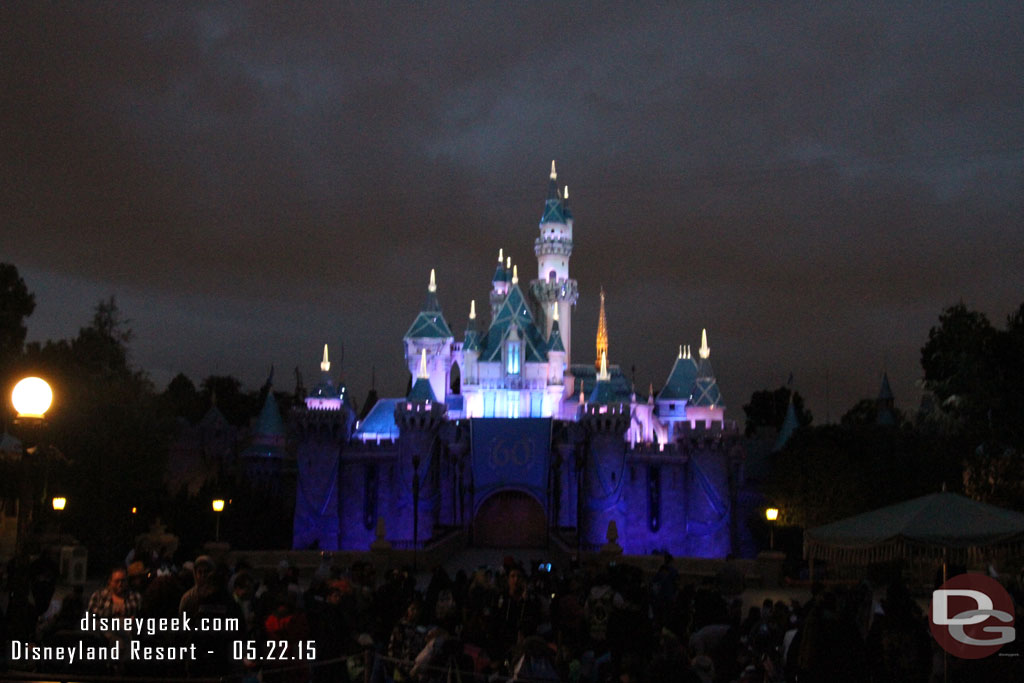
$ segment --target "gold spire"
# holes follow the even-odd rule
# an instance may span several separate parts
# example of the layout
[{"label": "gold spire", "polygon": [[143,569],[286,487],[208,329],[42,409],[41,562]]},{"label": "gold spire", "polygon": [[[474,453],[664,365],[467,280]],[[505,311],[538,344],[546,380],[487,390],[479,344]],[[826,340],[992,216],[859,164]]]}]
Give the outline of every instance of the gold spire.
[{"label": "gold spire", "polygon": [[437,289],[435,275],[435,270],[431,268],[430,277],[430,281],[428,287],[428,291],[434,293]]},{"label": "gold spire", "polygon": [[498,261],[499,265],[503,264],[504,260],[503,252],[503,248],[500,248],[499,251]]},{"label": "gold spire", "polygon": [[508,270],[512,268],[512,266],[511,257],[507,257],[506,260],[506,269]]},{"label": "gold spire", "polygon": [[563,200],[568,200],[569,196],[569,189],[567,185],[564,188]]},{"label": "gold spire", "polygon": [[553,311],[552,320],[556,322],[559,321],[559,308],[557,302],[553,304]]},{"label": "gold spire", "polygon": [[707,333],[705,327],[702,331],[702,343],[699,352],[700,358],[705,359],[709,358],[710,353],[710,349],[707,342]]},{"label": "gold spire", "polygon": [[518,279],[518,274],[517,265],[513,265],[513,272],[511,282],[514,285],[518,283],[519,277]]},{"label": "gold spire", "polygon": [[602,287],[600,293],[600,306],[598,326],[596,340],[596,353],[595,366],[599,369],[600,367],[602,355],[606,355],[608,350],[608,338],[605,307],[605,296]]},{"label": "gold spire", "polygon": [[599,373],[597,377],[597,381],[607,381],[611,378],[608,372],[607,359],[607,353],[606,351],[602,353]]},{"label": "gold spire", "polygon": [[320,365],[322,372],[329,372],[330,368],[330,364],[328,354],[328,344],[324,344],[323,359]]},{"label": "gold spire", "polygon": [[555,164],[555,160],[552,160],[550,176],[551,181],[552,180],[556,180],[557,178],[556,168]]},{"label": "gold spire", "polygon": [[426,349],[421,349],[421,353],[420,366],[419,371],[417,377],[419,379],[429,379],[429,375],[427,370]]},{"label": "gold spire", "polygon": [[471,307],[469,317],[472,321],[476,319],[475,300],[471,300]]},{"label": "gold spire", "polygon": [[679,345],[679,353],[678,357],[679,359],[683,359],[684,358],[683,351],[683,346],[681,345]]}]

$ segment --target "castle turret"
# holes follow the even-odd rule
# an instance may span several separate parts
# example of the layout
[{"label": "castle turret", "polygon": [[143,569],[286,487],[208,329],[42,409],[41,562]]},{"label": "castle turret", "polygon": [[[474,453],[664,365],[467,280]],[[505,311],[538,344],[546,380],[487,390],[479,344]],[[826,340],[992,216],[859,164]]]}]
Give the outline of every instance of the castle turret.
[{"label": "castle turret", "polygon": [[698,368],[691,356],[689,348],[681,345],[677,356],[665,385],[657,395],[656,404],[656,414],[662,423],[666,424],[668,441],[672,442],[675,438],[676,424],[687,420],[687,404],[690,398],[691,392],[697,377]]},{"label": "castle turret", "polygon": [[547,196],[539,227],[540,235],[535,241],[535,251],[538,261],[538,277],[530,285],[532,293],[538,302],[545,318],[544,336],[550,337],[553,318],[548,313],[554,303],[559,307],[560,332],[566,351],[566,363],[571,363],[571,307],[576,303],[578,296],[577,282],[569,277],[569,261],[572,251],[572,237],[573,223],[572,214],[568,213],[558,189],[555,162],[552,163]]},{"label": "castle turret", "polygon": [[580,420],[586,428],[589,437],[586,458],[584,464],[584,501],[579,532],[587,546],[594,547],[603,543],[609,522],[614,521],[621,529],[625,526],[625,505],[624,488],[626,473],[626,444],[624,437],[630,422],[630,405],[618,399],[612,386],[607,361],[607,353],[603,353],[594,388],[588,401],[584,404]]},{"label": "castle turret", "polygon": [[548,355],[547,400],[551,407],[551,414],[556,418],[561,417],[560,413],[562,400],[565,389],[566,351],[561,337],[560,330],[559,310],[557,304],[553,304],[551,308],[552,326],[548,342],[547,357]]},{"label": "castle turret", "polygon": [[412,500],[397,500],[390,512],[388,526],[393,538],[412,541],[421,544],[432,536],[438,518],[440,493],[437,484],[440,452],[437,434],[445,419],[446,405],[438,400],[434,391],[427,360],[427,348],[420,351],[420,361],[415,380],[405,401],[398,402],[395,409],[395,421],[401,431],[400,448],[396,472],[399,481],[407,482],[412,492]]},{"label": "castle turret", "polygon": [[329,352],[328,345],[324,344],[322,360],[320,364],[321,374],[321,379],[305,399],[306,408],[310,410],[340,410],[345,401],[344,388],[335,385],[330,374],[331,363],[329,359]]},{"label": "castle turret", "polygon": [[443,315],[438,299],[435,271],[431,270],[426,303],[404,336],[406,362],[411,374],[416,378],[423,350],[427,352],[428,376],[434,394],[438,401],[444,401],[448,391],[452,351],[453,335]]},{"label": "castle turret", "polygon": [[693,385],[687,411],[691,424],[702,420],[707,424],[724,421],[724,404],[710,360],[710,348],[707,341],[707,330],[702,329],[702,342],[699,352],[700,360],[697,366],[696,378]]},{"label": "castle turret", "polygon": [[894,401],[894,395],[891,389],[886,371],[883,374],[879,394],[876,400],[876,424],[880,426],[895,426],[897,423]]},{"label": "castle turret", "polygon": [[510,273],[506,265],[503,249],[499,249],[498,262],[492,281],[492,289],[490,295],[491,313],[493,318],[499,308],[507,295],[509,288]]}]

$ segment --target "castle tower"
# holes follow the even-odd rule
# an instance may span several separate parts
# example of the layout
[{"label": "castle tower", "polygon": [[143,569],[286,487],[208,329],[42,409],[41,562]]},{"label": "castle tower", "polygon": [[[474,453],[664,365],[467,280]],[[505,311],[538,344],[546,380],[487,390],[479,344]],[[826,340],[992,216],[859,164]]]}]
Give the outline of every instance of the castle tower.
[{"label": "castle tower", "polygon": [[625,505],[624,486],[627,475],[625,434],[630,422],[630,405],[617,400],[608,370],[607,353],[603,353],[592,393],[583,407],[580,420],[588,433],[588,446],[584,463],[583,486],[585,501],[582,506],[578,532],[587,546],[594,547],[603,543],[609,522],[614,521],[619,528],[625,528]]},{"label": "castle tower", "polygon": [[388,522],[390,534],[393,538],[415,541],[418,545],[431,538],[438,519],[440,496],[438,477],[440,451],[437,434],[445,418],[446,406],[437,400],[427,359],[428,351],[422,347],[415,381],[405,401],[398,402],[395,409],[395,421],[401,432],[399,455],[395,473],[401,488],[412,492],[411,500],[403,497],[392,505]]},{"label": "castle tower", "polygon": [[490,294],[491,314],[493,320],[508,293],[510,277],[510,267],[506,267],[505,258],[503,254],[503,249],[499,249],[498,264],[492,280],[492,289]]},{"label": "castle tower", "polygon": [[438,401],[444,402],[448,392],[452,347],[454,337],[443,315],[438,299],[435,271],[431,270],[427,296],[424,306],[404,336],[406,363],[412,377],[419,377],[420,365],[423,350],[427,351],[428,376],[433,392]]},{"label": "castle tower", "polygon": [[544,210],[539,226],[540,235],[535,241],[535,251],[538,261],[538,278],[530,283],[531,290],[545,319],[544,338],[550,337],[553,319],[549,313],[553,304],[557,304],[559,311],[560,333],[566,352],[566,364],[571,363],[571,307],[576,303],[578,296],[578,283],[569,277],[569,261],[572,251],[572,238],[573,220],[567,204],[568,187],[564,198],[560,195],[557,184],[557,175],[554,161],[552,161],[548,192]]},{"label": "castle tower", "polygon": [[702,329],[702,342],[699,352],[700,360],[697,367],[696,379],[691,390],[691,396],[687,409],[687,414],[692,424],[703,420],[709,427],[712,422],[722,423],[724,419],[724,404],[710,360],[710,348],[707,341],[707,330]]},{"label": "castle tower", "polygon": [[657,396],[656,413],[659,419],[667,425],[669,442],[674,442],[677,423],[687,421],[687,404],[690,399],[692,389],[697,378],[698,368],[692,358],[689,347],[680,346],[678,356],[662,389]]}]

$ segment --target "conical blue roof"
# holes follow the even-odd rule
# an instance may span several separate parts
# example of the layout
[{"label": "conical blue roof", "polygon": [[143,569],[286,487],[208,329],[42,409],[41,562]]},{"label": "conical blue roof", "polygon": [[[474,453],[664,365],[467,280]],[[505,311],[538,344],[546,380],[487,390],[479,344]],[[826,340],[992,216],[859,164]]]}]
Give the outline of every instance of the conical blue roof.
[{"label": "conical blue roof", "polygon": [[784,420],[773,448],[773,452],[780,451],[786,444],[799,426],[799,422],[796,413],[795,407],[791,397]]},{"label": "conical blue roof", "polygon": [[429,379],[421,377],[416,379],[407,397],[408,401],[419,402],[436,402],[437,400],[431,386]]},{"label": "conical blue roof", "polygon": [[893,400],[894,396],[888,380],[887,373],[883,373],[883,376],[878,398],[880,400]]},{"label": "conical blue roof", "polygon": [[621,398],[617,394],[615,387],[610,379],[598,379],[596,382],[588,400],[589,403],[602,404],[617,403],[621,402]]},{"label": "conical blue roof", "polygon": [[451,338],[453,335],[442,314],[439,310],[435,311],[425,310],[419,313],[404,336],[405,339],[416,338]]},{"label": "conical blue roof", "polygon": [[526,362],[545,362],[547,358],[546,351],[547,345],[541,333],[537,328],[518,283],[512,287],[493,319],[486,336],[485,348],[480,361],[491,362],[500,361],[502,357],[502,345],[508,337],[513,326],[519,330],[524,344]]},{"label": "conical blue roof", "polygon": [[551,333],[548,342],[548,352],[565,352],[565,348],[560,333],[559,324],[559,320],[553,320]]},{"label": "conical blue roof", "polygon": [[667,380],[664,386],[657,396],[657,401],[670,400],[674,401],[689,400],[697,375],[697,366],[692,358],[677,357]]},{"label": "conical blue roof", "polygon": [[265,400],[259,416],[255,433],[258,435],[281,436],[285,435],[285,426],[278,408],[276,400],[272,391],[269,391]]},{"label": "conical blue roof", "polygon": [[542,224],[551,222],[562,223],[566,222],[565,215],[563,211],[563,205],[558,193],[557,183],[554,177],[549,180],[548,191],[543,214],[540,223]]},{"label": "conical blue roof", "polygon": [[722,397],[717,384],[709,358],[702,358],[697,368],[697,377],[690,392],[691,396],[689,404],[694,406],[705,407],[714,407],[722,405]]},{"label": "conical blue roof", "polygon": [[511,276],[508,270],[503,266],[505,265],[499,263],[496,269],[492,282],[508,282],[511,280]]}]

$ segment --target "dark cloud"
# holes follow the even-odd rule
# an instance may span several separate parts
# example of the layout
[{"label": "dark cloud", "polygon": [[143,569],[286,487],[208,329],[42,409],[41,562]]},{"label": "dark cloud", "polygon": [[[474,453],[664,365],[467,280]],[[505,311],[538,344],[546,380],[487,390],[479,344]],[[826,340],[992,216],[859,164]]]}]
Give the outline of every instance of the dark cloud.
[{"label": "dark cloud", "polygon": [[916,401],[917,352],[942,308],[961,299],[1000,320],[1021,301],[1024,168],[1024,46],[1019,39],[1024,10],[1013,2],[959,4],[864,2],[844,6],[707,4],[684,8],[653,5],[309,3],[70,5],[15,3],[0,7],[0,89],[3,105],[0,205],[4,207],[5,257],[24,269],[41,305],[29,325],[32,339],[74,335],[95,295],[119,294],[136,328],[135,356],[161,383],[181,369],[195,377],[231,371],[254,385],[270,363],[314,369],[322,341],[346,345],[345,366],[357,395],[366,390],[373,365],[385,393],[404,388],[400,339],[420,304],[430,268],[438,269],[442,302],[453,329],[462,330],[471,297],[483,305],[498,248],[505,248],[532,278],[532,246],[551,157],[571,189],[577,224],[572,270],[582,294],[574,325],[575,358],[590,358],[598,286],[607,290],[613,362],[635,367],[638,385],[663,382],[678,343],[698,344],[701,327],[708,327],[720,381],[735,418],[752,390],[781,383],[792,370],[819,417],[825,412],[826,378],[832,418],[875,388],[884,367],[904,408]]}]

